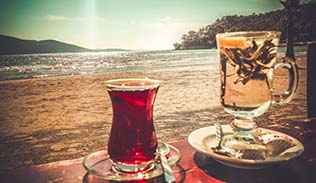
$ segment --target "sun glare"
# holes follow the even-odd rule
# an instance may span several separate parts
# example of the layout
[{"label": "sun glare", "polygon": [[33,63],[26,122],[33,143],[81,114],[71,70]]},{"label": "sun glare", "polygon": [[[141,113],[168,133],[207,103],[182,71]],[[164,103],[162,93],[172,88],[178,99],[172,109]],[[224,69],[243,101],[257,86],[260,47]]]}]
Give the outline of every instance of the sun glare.
[{"label": "sun glare", "polygon": [[95,49],[96,47],[96,17],[95,0],[90,0],[88,1],[87,2],[87,6],[86,4],[87,10],[87,14],[89,18],[87,31],[88,37],[88,45],[90,49]]}]

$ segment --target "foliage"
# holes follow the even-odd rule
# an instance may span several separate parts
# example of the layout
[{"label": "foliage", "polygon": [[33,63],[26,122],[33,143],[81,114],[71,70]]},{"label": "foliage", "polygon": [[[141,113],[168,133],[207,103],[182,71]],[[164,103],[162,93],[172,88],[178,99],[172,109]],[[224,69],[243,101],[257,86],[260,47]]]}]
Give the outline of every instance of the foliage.
[{"label": "foliage", "polygon": [[[258,14],[254,13],[252,15],[244,16],[235,15],[229,16],[225,16],[220,19],[217,19],[213,24],[202,27],[197,31],[190,31],[186,34],[181,37],[181,43],[175,43],[174,45],[175,49],[203,49],[216,47],[216,34],[224,32],[245,31],[265,31],[263,30],[281,31],[281,41],[285,42],[286,38],[287,22],[287,14],[286,9],[281,9],[283,10],[279,10],[266,13],[262,13]],[[294,27],[293,32],[294,36],[293,38],[294,42],[302,42],[316,40],[316,32],[313,30],[316,30],[316,13],[314,12],[316,8],[316,2],[310,4],[300,5],[298,9],[294,13],[296,14],[293,18]]]}]

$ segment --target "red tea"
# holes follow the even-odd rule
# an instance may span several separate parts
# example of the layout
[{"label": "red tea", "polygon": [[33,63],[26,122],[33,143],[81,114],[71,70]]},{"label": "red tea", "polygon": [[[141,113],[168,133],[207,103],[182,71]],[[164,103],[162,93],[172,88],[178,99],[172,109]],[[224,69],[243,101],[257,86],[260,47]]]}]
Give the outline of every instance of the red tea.
[{"label": "red tea", "polygon": [[121,90],[109,89],[109,94],[112,102],[113,112],[113,119],[110,137],[108,144],[108,151],[110,156],[114,163],[121,164],[125,166],[135,166],[148,164],[154,160],[157,146],[157,140],[153,120],[153,104],[158,90],[158,86],[154,88],[147,88],[132,90]]}]

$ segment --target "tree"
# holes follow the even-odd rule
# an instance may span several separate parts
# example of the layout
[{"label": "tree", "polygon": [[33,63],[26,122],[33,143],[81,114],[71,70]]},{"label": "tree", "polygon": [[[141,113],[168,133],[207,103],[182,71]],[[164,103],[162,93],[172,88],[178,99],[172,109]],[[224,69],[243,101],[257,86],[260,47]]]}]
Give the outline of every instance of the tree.
[{"label": "tree", "polygon": [[[222,19],[217,19],[214,23],[200,28],[197,32],[191,31],[181,37],[181,43],[174,45],[178,49],[197,49],[216,48],[216,34],[230,31],[264,31],[269,30],[280,31],[281,33],[280,41],[283,43],[288,43],[287,56],[294,58],[294,41],[299,41],[303,42],[312,41],[316,41],[316,12],[315,14],[316,6],[316,0],[310,1],[307,3],[301,4],[299,0],[295,3],[291,4],[293,0],[289,1],[283,0],[284,5],[289,8],[293,6],[296,8],[292,16],[292,20],[290,20],[290,25],[292,22],[292,28],[288,29],[288,10],[285,8],[271,12],[256,14],[254,13],[248,16],[238,15],[233,15],[220,18]],[[288,36],[289,40],[287,41]]]},{"label": "tree", "polygon": [[181,48],[181,44],[179,43],[174,43],[173,45],[175,49],[176,50],[180,50]]},{"label": "tree", "polygon": [[299,0],[281,0],[280,3],[284,6],[287,11],[287,40],[286,53],[286,57],[293,58],[291,59],[295,60],[294,47],[293,38],[294,40],[294,33],[293,24],[294,24],[293,20],[295,13],[301,4],[301,1]]}]

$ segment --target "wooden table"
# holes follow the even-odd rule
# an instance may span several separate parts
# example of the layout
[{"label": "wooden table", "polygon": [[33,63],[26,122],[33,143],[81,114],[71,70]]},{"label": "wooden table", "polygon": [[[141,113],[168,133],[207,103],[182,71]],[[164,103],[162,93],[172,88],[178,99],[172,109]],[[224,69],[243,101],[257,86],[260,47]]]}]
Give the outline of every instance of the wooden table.
[{"label": "wooden table", "polygon": [[[285,182],[290,183],[309,183],[316,182],[316,119],[308,121],[295,122],[285,126],[278,126],[273,128],[289,134],[297,138],[303,142],[305,149],[303,155],[297,158],[268,168],[257,170],[246,170],[233,168],[225,166],[208,157],[203,154],[197,152],[190,146],[186,140],[177,141],[168,143],[179,149],[182,154],[182,158],[177,166],[173,168],[176,176],[177,182],[198,183],[203,183],[207,182],[216,183],[225,182],[248,183],[260,183],[267,182],[272,183],[276,182],[281,183]],[[27,182],[37,183],[64,182],[68,183],[79,182],[109,182],[95,176],[88,174],[82,166],[82,158],[79,159],[69,160],[50,163],[27,168],[18,169],[0,173],[0,182],[11,183]],[[164,182],[163,176],[144,182]]]}]

